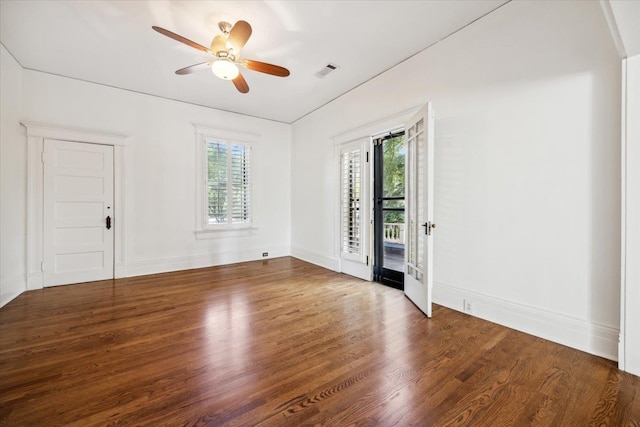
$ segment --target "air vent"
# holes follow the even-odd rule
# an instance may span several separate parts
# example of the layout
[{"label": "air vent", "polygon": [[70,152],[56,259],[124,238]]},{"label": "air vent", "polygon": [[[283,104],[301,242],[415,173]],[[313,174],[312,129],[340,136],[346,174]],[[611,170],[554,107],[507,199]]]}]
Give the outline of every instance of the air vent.
[{"label": "air vent", "polygon": [[324,78],[325,76],[338,68],[340,68],[336,65],[331,63],[328,63],[328,64],[315,74],[318,78]]}]

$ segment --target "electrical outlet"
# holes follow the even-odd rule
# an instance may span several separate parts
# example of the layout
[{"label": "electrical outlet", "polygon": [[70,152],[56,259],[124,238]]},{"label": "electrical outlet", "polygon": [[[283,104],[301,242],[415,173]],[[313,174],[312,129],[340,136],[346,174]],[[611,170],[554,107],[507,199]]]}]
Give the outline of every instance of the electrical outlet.
[{"label": "electrical outlet", "polygon": [[467,300],[463,300],[463,311],[467,313],[472,313],[472,305],[471,301]]},{"label": "electrical outlet", "polygon": [[263,252],[262,255],[263,257],[267,257],[269,255],[268,252]]}]

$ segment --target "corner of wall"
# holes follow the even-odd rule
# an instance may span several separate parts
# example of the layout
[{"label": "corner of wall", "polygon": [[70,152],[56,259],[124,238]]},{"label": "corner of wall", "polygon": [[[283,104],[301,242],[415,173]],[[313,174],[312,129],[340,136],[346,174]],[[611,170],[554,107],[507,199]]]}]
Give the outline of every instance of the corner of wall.
[{"label": "corner of wall", "polygon": [[291,246],[291,256],[302,260],[325,268],[336,272],[340,271],[339,266],[339,262],[337,258],[328,256],[312,251],[306,249],[298,246]]},{"label": "corner of wall", "polygon": [[26,202],[26,142],[20,122],[22,111],[22,90],[23,70],[21,66],[8,50],[0,43],[0,94],[0,109],[3,113],[0,117],[0,201],[0,307],[5,305],[26,290]]}]

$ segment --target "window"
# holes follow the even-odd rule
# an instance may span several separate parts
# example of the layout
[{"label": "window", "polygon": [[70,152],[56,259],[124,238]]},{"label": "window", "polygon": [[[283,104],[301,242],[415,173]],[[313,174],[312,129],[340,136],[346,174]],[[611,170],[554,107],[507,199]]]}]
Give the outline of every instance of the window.
[{"label": "window", "polygon": [[197,208],[196,213],[196,238],[201,239],[249,235],[255,228],[255,214],[252,204],[252,156],[258,139],[258,135],[210,128],[196,125],[197,160],[196,169]]},{"label": "window", "polygon": [[207,210],[206,225],[212,226],[227,224],[251,224],[250,207],[250,159],[251,147],[245,144],[225,142],[207,138],[206,142],[207,154]]}]

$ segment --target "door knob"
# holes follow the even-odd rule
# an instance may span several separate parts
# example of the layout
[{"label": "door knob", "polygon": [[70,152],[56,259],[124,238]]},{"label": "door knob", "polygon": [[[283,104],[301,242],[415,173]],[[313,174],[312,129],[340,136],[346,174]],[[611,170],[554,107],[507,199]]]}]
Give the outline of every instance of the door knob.
[{"label": "door knob", "polygon": [[111,228],[111,218],[112,217],[108,216],[106,218],[106,228],[109,229]]},{"label": "door knob", "polygon": [[426,235],[430,235],[431,234],[431,230],[436,227],[436,224],[429,222],[425,222],[427,223],[421,224],[421,226],[425,227],[425,233]]}]

